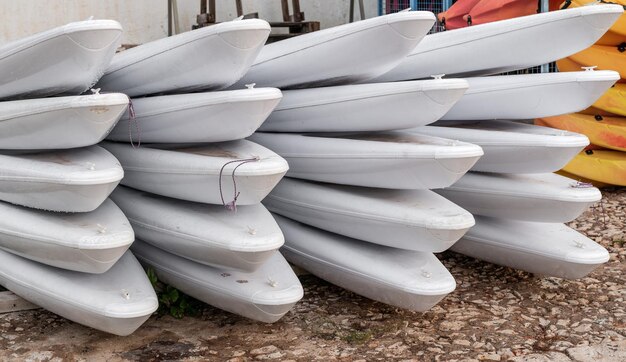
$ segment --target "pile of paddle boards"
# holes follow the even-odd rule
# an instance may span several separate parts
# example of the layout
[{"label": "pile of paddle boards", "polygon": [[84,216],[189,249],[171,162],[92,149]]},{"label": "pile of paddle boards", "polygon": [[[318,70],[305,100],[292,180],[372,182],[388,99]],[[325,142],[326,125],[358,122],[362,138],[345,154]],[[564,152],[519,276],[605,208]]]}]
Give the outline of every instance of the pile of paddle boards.
[{"label": "pile of paddle boards", "polygon": [[[615,185],[626,186],[626,83],[626,15],[622,15],[602,38],[588,48],[557,61],[557,65],[560,72],[570,72],[579,70],[583,68],[595,68],[603,70],[613,70],[618,72],[620,76],[618,83],[609,89],[590,107],[577,113],[566,114],[554,117],[536,118],[535,124],[567,130],[584,134],[588,136],[592,145],[581,152],[569,163],[565,165],[561,173],[569,174],[573,177],[589,181],[599,186],[608,185]],[[579,7],[583,6],[596,7],[588,0],[575,0],[567,3],[563,3],[562,7]],[[620,0],[615,2],[626,6],[625,0]],[[562,1],[555,1],[552,5],[559,5]]]},{"label": "pile of paddle boards", "polygon": [[[156,295],[139,263],[153,270],[161,281],[215,307],[263,322],[276,322],[303,297],[303,289],[287,260],[330,282],[377,301],[417,311],[426,311],[455,289],[455,280],[434,254],[448,249],[528,271],[568,278],[582,277],[609,258],[605,249],[563,225],[601,197],[597,189],[553,174],[589,143],[583,135],[495,119],[522,119],[553,116],[586,109],[620,77],[613,71],[485,77],[498,72],[524,68],[568,56],[593,44],[623,12],[620,6],[604,5],[529,16],[426,36],[436,17],[430,12],[401,12],[327,29],[264,46],[271,27],[263,20],[236,20],[151,42],[114,54],[123,31],[117,22],[93,20],[74,23],[0,47],[0,66],[14,71],[0,74],[0,210],[3,214],[0,238],[0,283],[32,302],[79,323],[122,336],[134,332],[158,306]],[[442,73],[477,76],[469,79],[444,78]]]},{"label": "pile of paddle boards", "polygon": [[[475,215],[476,225],[450,248],[454,251],[495,263],[540,274],[571,279],[583,277],[608,260],[609,254],[603,247],[562,224],[576,218],[590,206],[601,199],[601,193],[591,185],[553,174],[564,166],[590,143],[588,138],[580,134],[532,125],[521,121],[528,119],[555,116],[582,110],[590,106],[620,79],[618,72],[589,70],[577,72],[490,76],[468,78],[469,90],[435,125],[408,130],[412,134],[447,138],[481,146],[485,154],[472,166],[471,171],[450,187],[436,192]],[[582,17],[597,15],[596,20],[604,19],[602,28],[586,41],[595,42],[621,14],[623,10],[618,6],[594,6],[535,15],[445,32],[451,37],[453,33],[471,32],[474,36],[490,26],[543,19],[558,15],[563,18],[566,12],[583,11]],[[570,51],[584,44],[561,33],[561,41]],[[412,77],[408,67],[401,72],[392,69],[394,77]],[[512,45],[503,44],[497,48],[506,54]],[[451,46],[447,51],[453,54],[455,47]],[[537,47],[546,46],[537,40]]]},{"label": "pile of paddle boards", "polygon": [[[248,139],[269,148],[288,161],[289,167],[286,176],[262,202],[274,215],[285,236],[285,245],[280,250],[288,261],[330,282],[372,299],[407,309],[422,311],[429,309],[455,288],[455,280],[432,253],[445,250],[463,235],[474,223],[472,215],[429,189],[450,186],[471,167],[483,153],[479,146],[432,137],[412,135],[398,130],[429,124],[444,116],[469,88],[467,82],[459,79],[435,79],[388,83],[369,83],[369,79],[377,77],[397,66],[424,37],[435,21],[434,14],[426,12],[402,12],[337,27],[266,46],[244,79],[248,82],[281,87],[283,98],[258,131]],[[361,47],[367,41],[367,50]]]},{"label": "pile of paddle boards", "polygon": [[[497,119],[519,120],[578,111],[589,106],[620,77],[613,71],[588,71],[569,74],[550,74],[441,79],[440,73],[484,75],[536,65],[580,50],[597,40],[623,11],[621,7],[607,6],[538,15],[425,36],[415,49],[389,73],[356,84],[283,90],[283,100],[251,140],[272,149],[288,161],[291,169],[263,202],[275,215],[287,241],[281,250],[290,262],[332,283],[372,299],[403,308],[421,311],[430,308],[455,288],[454,279],[432,254],[448,248],[496,263],[551,276],[578,279],[609,259],[606,249],[564,225],[602,197],[597,189],[553,174],[589,143],[583,135]],[[425,90],[436,85],[449,88],[426,102],[416,93],[409,104],[389,90],[402,88],[406,94],[414,84]],[[539,40],[528,35],[540,27],[553,30]],[[267,85],[283,86],[285,81],[277,70],[276,84],[264,79]],[[531,39],[520,53],[514,39]],[[297,75],[310,76],[305,68]],[[251,75],[245,78],[254,83],[257,78]],[[425,126],[440,118],[435,127]],[[416,80],[433,75],[435,79]],[[501,33],[503,28],[517,30]],[[548,45],[558,41],[558,48]]]},{"label": "pile of paddle boards", "polygon": [[256,130],[281,100],[281,91],[276,88],[256,88],[252,85],[233,90],[223,90],[239,80],[248,70],[260,52],[270,32],[269,23],[254,19],[227,22],[144,44],[117,54],[99,83],[105,90],[127,92],[132,98],[133,110],[126,112],[101,146],[118,158],[126,174],[121,185],[111,196],[127,216],[138,238],[130,249],[143,265],[154,270],[159,280],[197,299],[221,309],[263,322],[275,322],[288,312],[303,295],[302,285],[278,250],[284,243],[283,234],[272,216],[260,203],[289,169],[287,162],[275,153],[256,143],[244,139]]},{"label": "pile of paddle boards", "polygon": [[33,303],[76,322],[114,334],[127,335],[137,329],[158,307],[157,297],[141,266],[128,249],[134,239],[133,229],[122,211],[108,197],[122,179],[124,172],[118,161],[112,154],[96,144],[103,139],[128,108],[129,100],[125,94],[118,93],[78,95],[91,88],[109,64],[121,40],[122,29],[119,23],[109,20],[90,20],[66,25],[0,47],[0,63],[3,69],[12,69],[0,75],[0,243],[0,284]]}]

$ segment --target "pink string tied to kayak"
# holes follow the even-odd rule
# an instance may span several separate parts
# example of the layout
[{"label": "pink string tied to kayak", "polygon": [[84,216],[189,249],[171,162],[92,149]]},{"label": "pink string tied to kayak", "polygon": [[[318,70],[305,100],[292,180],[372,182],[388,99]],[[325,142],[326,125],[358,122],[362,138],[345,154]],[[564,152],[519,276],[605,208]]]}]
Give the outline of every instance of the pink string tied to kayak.
[{"label": "pink string tied to kayak", "polygon": [[[236,170],[241,166],[247,163],[251,162],[255,162],[260,160],[260,156],[256,156],[246,159],[238,159],[227,162],[221,167],[219,174],[219,187],[220,195],[222,203],[228,210],[236,212],[237,210],[236,203],[238,198],[240,194],[237,190],[237,186],[235,176]],[[238,163],[234,168],[231,175],[233,184],[234,194],[233,200],[227,203],[224,198],[223,194],[222,181],[222,175],[224,170],[226,166],[233,163]]]}]

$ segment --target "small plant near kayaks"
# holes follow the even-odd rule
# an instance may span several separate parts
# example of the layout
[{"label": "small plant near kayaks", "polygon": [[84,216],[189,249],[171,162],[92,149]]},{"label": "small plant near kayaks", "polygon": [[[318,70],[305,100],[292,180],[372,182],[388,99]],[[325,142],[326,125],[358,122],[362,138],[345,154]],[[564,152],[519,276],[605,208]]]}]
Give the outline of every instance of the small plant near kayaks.
[{"label": "small plant near kayaks", "polygon": [[158,297],[159,305],[158,314],[163,315],[168,314],[175,318],[180,319],[186,316],[195,316],[199,315],[202,307],[202,303],[195,299],[181,292],[175,288],[158,280],[158,278],[153,268],[147,268],[146,273]]}]

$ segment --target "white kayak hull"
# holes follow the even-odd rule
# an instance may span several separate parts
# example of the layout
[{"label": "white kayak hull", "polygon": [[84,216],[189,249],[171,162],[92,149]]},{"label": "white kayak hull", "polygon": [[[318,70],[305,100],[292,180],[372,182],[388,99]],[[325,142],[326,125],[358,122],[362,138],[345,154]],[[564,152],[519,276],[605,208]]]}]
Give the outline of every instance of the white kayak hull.
[{"label": "white kayak hull", "polygon": [[576,279],[585,277],[599,266],[609,260],[609,254],[607,250],[587,237],[562,224],[524,222],[482,217],[477,217],[475,226],[459,241],[453,246],[451,250],[496,264],[518,269],[532,273],[569,279]]},{"label": "white kayak hull", "polygon": [[417,311],[426,311],[455,289],[456,285],[454,278],[432,253],[415,252],[368,243],[330,233],[301,224],[283,217],[277,216],[277,220],[286,237],[286,245],[280,250],[290,262],[331,283],[368,298],[387,304],[406,309]]},{"label": "white kayak hull", "polygon": [[237,212],[231,211],[220,205],[209,205],[167,198],[134,190],[126,187],[120,187],[110,196],[117,203],[127,216],[138,238],[168,252],[199,263],[225,269],[234,269],[251,272],[261,267],[284,243],[282,232],[269,212],[261,204],[238,207]]},{"label": "white kayak hull", "polygon": [[473,215],[429,190],[401,190],[379,189],[315,183],[285,177],[263,202],[272,212],[317,228],[356,239],[396,248],[427,252],[441,252],[453,245],[474,223]]},{"label": "white kayak hull", "polygon": [[0,284],[32,303],[70,320],[105,332],[122,336],[129,335],[142,325],[158,307],[157,297],[144,271],[133,255],[128,250],[124,255],[111,269],[102,274],[89,274],[59,269],[34,262],[0,250]]},{"label": "white kayak hull", "polygon": [[466,76],[487,75],[528,68],[561,59],[585,49],[595,43],[623,13],[622,5],[600,5],[598,6],[586,6],[558,11],[543,13],[488,23],[427,35],[397,67],[374,81],[383,82],[426,78],[434,74],[446,74],[450,76]]},{"label": "white kayak hull", "polygon": [[249,138],[271,149],[286,159],[290,166],[287,176],[295,178],[332,183],[359,186],[395,189],[429,189],[447,187],[457,180],[474,165],[483,152],[479,146],[433,137],[415,135],[404,132],[386,132],[369,134],[358,133],[298,134],[256,133]]},{"label": "white kayak hull", "polygon": [[[258,204],[273,188],[288,170],[287,162],[272,151],[246,140],[199,145],[189,144],[143,146],[136,148],[121,143],[105,142],[101,144],[118,158],[125,170],[125,176],[121,184],[140,190],[182,200],[214,204],[227,204],[235,200],[237,205],[249,205]],[[223,167],[220,183],[220,171]]]},{"label": "white kayak hull", "polygon": [[436,18],[429,12],[400,12],[342,25],[302,35],[293,39],[289,39],[267,45],[263,48],[248,72],[234,87],[240,87],[248,83],[255,83],[259,86],[269,86],[281,88],[305,88],[354,83],[358,81],[363,81],[380,75],[395,67],[418,43],[431,28]]},{"label": "white kayak hull", "polygon": [[97,94],[78,96],[43,98],[3,102],[0,111],[0,149],[23,149],[38,150],[79,148],[96,144],[104,139],[125,112],[129,103],[128,97],[120,92],[111,94]]},{"label": "white kayak hull", "polygon": [[276,253],[259,269],[255,272],[251,273],[213,268],[170,254],[139,240],[133,244],[132,249],[140,262],[146,266],[153,268],[159,280],[201,301],[226,311],[259,321],[267,323],[272,323],[277,321],[288,312],[303,295],[303,289],[298,279],[280,253]]},{"label": "white kayak hull", "polygon": [[36,98],[66,94],[77,95],[86,91],[95,84],[108,66],[121,41],[122,27],[118,22],[111,20],[89,20],[69,24],[27,37],[0,47],[0,69],[4,70],[0,76],[0,99]]},{"label": "white kayak hull", "polygon": [[118,125],[114,128],[107,138],[108,140],[137,143],[141,141],[147,143],[184,143],[221,142],[242,139],[251,135],[264,121],[280,101],[281,97],[280,90],[273,88],[259,88],[242,90],[159,96],[133,99],[134,118],[130,119],[129,111],[125,113]]},{"label": "white kayak hull", "polygon": [[439,194],[472,213],[477,215],[524,221],[554,223],[563,223],[572,221],[583,213],[588,207],[601,200],[601,192],[596,188],[553,173],[541,174],[513,174],[479,173],[469,172],[453,185],[445,189],[437,190]]},{"label": "white kayak hull", "polygon": [[52,211],[67,212],[87,212],[92,211],[102,204],[124,176],[123,170],[116,158],[104,149],[98,146],[47,152],[0,154],[0,200],[27,207]]},{"label": "white kayak hull", "polygon": [[134,239],[133,229],[123,213],[111,200],[107,200],[95,210],[89,213],[75,213],[67,214],[35,210],[0,202],[0,248],[4,250],[41,263],[64,269],[87,273],[104,273],[112,267],[131,245]]},{"label": "white kayak hull", "polygon": [[226,22],[161,39],[132,48],[116,54],[97,86],[104,90],[124,93],[131,97],[168,92],[188,92],[211,89],[222,89],[234,83],[247,71],[266,41],[271,28],[267,22],[257,19]]},{"label": "white kayak hull", "polygon": [[466,93],[440,120],[448,120],[533,119],[577,112],[588,108],[610,88],[620,78],[619,73],[612,71],[584,71],[580,72],[569,72],[515,75],[467,78],[470,88]]},{"label": "white kayak hull", "polygon": [[467,81],[459,79],[436,79],[420,81],[351,85],[284,91],[281,103],[261,126],[260,131],[291,132],[331,132],[354,131],[383,131],[410,128],[428,124],[440,119],[461,97],[467,89]]},{"label": "white kayak hull", "polygon": [[503,173],[547,173],[557,171],[564,166],[585,147],[590,143],[585,135],[527,124],[508,121],[445,121],[434,125],[413,129],[409,131],[419,134],[449,138],[479,145],[484,151],[484,156],[470,169],[473,171]]}]

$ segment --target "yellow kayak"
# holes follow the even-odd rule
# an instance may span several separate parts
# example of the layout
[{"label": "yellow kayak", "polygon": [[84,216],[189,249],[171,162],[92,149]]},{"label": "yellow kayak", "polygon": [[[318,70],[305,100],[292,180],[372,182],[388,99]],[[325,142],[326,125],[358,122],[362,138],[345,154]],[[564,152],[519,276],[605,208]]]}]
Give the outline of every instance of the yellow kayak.
[{"label": "yellow kayak", "polygon": [[597,66],[597,70],[613,70],[619,72],[622,79],[626,79],[626,47],[622,47],[598,45],[594,45],[578,53],[572,55],[564,59],[558,60],[557,64],[559,71],[580,71],[582,67]]},{"label": "yellow kayak", "polygon": [[[626,41],[626,13],[617,20],[605,35],[596,42],[596,44],[605,45],[617,45]],[[603,1],[591,0],[571,0],[567,8],[579,7],[594,3],[611,3],[615,4],[626,5],[626,0],[607,0]],[[568,1],[558,0],[550,0],[550,10],[563,9],[566,5]]]},{"label": "yellow kayak", "polygon": [[592,106],[605,112],[607,112],[621,116],[626,116],[626,84],[620,83],[616,84],[612,87],[599,98]]},{"label": "yellow kayak", "polygon": [[560,116],[542,118],[535,120],[535,124],[584,134],[589,138],[592,144],[611,149],[622,151],[626,151],[626,118],[620,117],[607,117],[596,115],[597,116],[574,113]]},{"label": "yellow kayak", "polygon": [[591,180],[613,185],[626,186],[626,153],[612,150],[588,150],[580,153],[568,164],[563,169],[565,172]]}]

